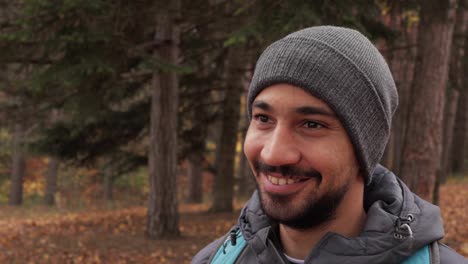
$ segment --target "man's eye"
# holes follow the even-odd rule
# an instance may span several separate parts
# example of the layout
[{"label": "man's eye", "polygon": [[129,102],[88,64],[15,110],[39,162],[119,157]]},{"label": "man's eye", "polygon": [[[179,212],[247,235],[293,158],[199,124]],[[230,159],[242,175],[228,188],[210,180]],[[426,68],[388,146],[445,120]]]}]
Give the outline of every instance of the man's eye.
[{"label": "man's eye", "polygon": [[321,124],[313,121],[308,121],[304,122],[304,127],[309,128],[323,128],[325,127]]},{"label": "man's eye", "polygon": [[270,121],[269,117],[264,115],[258,114],[259,115],[255,115],[254,118],[259,121],[263,123],[266,123]]}]

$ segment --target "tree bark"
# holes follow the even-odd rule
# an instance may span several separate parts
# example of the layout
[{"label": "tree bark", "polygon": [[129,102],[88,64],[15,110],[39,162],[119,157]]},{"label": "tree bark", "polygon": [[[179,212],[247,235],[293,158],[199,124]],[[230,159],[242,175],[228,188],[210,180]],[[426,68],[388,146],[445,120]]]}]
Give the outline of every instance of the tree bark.
[{"label": "tree bark", "polygon": [[407,25],[402,15],[406,8],[405,4],[395,1],[390,14],[390,27],[400,33],[393,42],[389,43],[388,49],[392,51],[388,54],[389,61],[389,65],[393,75],[399,95],[399,106],[393,118],[393,122],[390,140],[386,150],[387,154],[385,162],[388,167],[398,176],[401,170],[402,151],[405,138],[405,134],[408,115],[409,98],[414,74],[414,70],[416,58],[416,50],[417,26],[413,24]]},{"label": "tree bark", "polygon": [[[176,181],[177,157],[177,132],[178,94],[178,77],[174,71],[161,71],[153,74],[152,87],[151,119],[150,128],[149,165],[149,170],[150,192],[148,213],[147,230],[148,236],[153,239],[167,237],[179,236],[179,222]],[[157,14],[157,27],[155,39],[157,51],[155,53],[155,59],[164,61],[172,65],[177,65],[179,53],[179,30],[178,26],[174,24],[174,14],[178,13],[178,2],[174,1],[170,3],[176,7],[169,10],[172,12],[162,11]]]},{"label": "tree bark", "polygon": [[453,139],[453,130],[457,105],[459,94],[457,90],[452,89],[447,100],[444,112],[444,122],[443,131],[441,163],[439,168],[437,174],[434,191],[433,201],[434,205],[439,203],[439,189],[440,185],[445,183],[447,178],[448,170],[448,165],[450,157],[450,153],[452,144],[451,143]]},{"label": "tree bark", "polygon": [[[468,82],[466,74],[468,74],[468,70],[465,70],[465,84],[463,88],[460,92],[460,96],[458,105],[457,109],[455,125],[454,130],[453,145],[451,159],[452,163],[451,170],[454,174],[464,175],[468,174],[468,168],[467,164],[468,156],[468,92],[467,86]],[[468,56],[465,56],[465,60],[467,60]],[[467,48],[464,53],[468,52]],[[464,67],[468,68],[467,66]]]},{"label": "tree bark", "polygon": [[453,143],[450,168],[453,173],[458,174],[468,174],[468,167],[467,163],[468,157],[468,77],[468,0],[461,0],[457,12],[457,24],[454,41],[454,46],[456,49],[452,58],[457,63],[454,63],[453,78],[451,75],[452,86],[460,92],[460,96],[457,110],[452,145]]},{"label": "tree bark", "polygon": [[22,204],[23,188],[23,181],[25,170],[24,145],[24,129],[23,124],[19,123],[15,123],[13,134],[13,146],[12,165],[11,182],[9,200],[9,204],[17,206]]},{"label": "tree bark", "polygon": [[[246,180],[247,175],[245,175],[245,167],[248,166],[248,162],[244,154],[244,148],[242,143],[239,158],[239,165],[237,173],[238,185],[238,196],[239,196],[243,197],[247,195],[248,191],[246,190],[247,186],[247,178]],[[247,129],[246,124],[243,124],[242,127],[241,142],[245,142],[244,141],[246,134]],[[245,117],[241,117],[241,122],[244,121]]]},{"label": "tree bark", "polygon": [[104,175],[104,199],[107,201],[113,201],[113,182],[114,184],[113,172],[110,166],[110,164],[107,164],[103,171]]},{"label": "tree bark", "polygon": [[194,152],[189,155],[188,160],[188,190],[186,202],[190,203],[198,203],[202,202],[202,187],[203,157],[201,154],[202,153]]},{"label": "tree bark", "polygon": [[224,102],[224,107],[222,117],[221,137],[219,146],[219,155],[216,160],[217,161],[216,172],[213,188],[213,195],[214,199],[211,211],[216,212],[229,212],[233,210],[232,200],[233,202],[234,178],[234,163],[236,152],[237,137],[239,124],[240,112],[240,99],[242,87],[241,73],[239,69],[243,62],[240,55],[242,52],[239,46],[237,45],[229,48],[226,63],[226,75],[225,83],[227,86]]},{"label": "tree bark", "polygon": [[442,153],[440,171],[439,177],[442,184],[446,182],[446,179],[449,172],[449,164],[451,151],[452,147],[453,135],[455,120],[455,116],[458,103],[459,95],[459,91],[452,89],[449,96],[445,110],[444,119],[443,144],[442,149]]},{"label": "tree bark", "polygon": [[[188,184],[186,202],[191,203],[198,203],[202,202],[203,196],[203,178],[204,158],[206,147],[206,141],[208,133],[208,121],[206,117],[210,115],[205,104],[211,99],[211,95],[203,93],[192,98],[195,102],[195,106],[191,109],[190,114],[192,126],[190,130],[190,145],[188,157],[188,172],[187,170]],[[199,72],[196,73],[200,78],[205,79],[209,78],[210,72],[209,70],[211,61],[208,55],[203,55],[200,61]],[[203,83],[203,84],[195,87],[201,90],[208,89],[209,84]]]},{"label": "tree bark", "polygon": [[[255,189],[255,181],[250,166],[244,153],[244,146],[242,143],[242,148],[240,154],[240,159],[238,171],[238,180],[239,178],[238,191],[239,197],[248,198],[252,194]],[[244,128],[242,130],[242,135],[241,142],[244,142],[247,130],[249,120],[245,120]],[[246,119],[248,118],[243,118]]]},{"label": "tree bark", "polygon": [[48,170],[46,176],[46,186],[44,200],[45,204],[51,206],[55,205],[55,196],[57,189],[57,179],[59,164],[60,163],[59,159],[58,159],[54,157],[50,157],[49,159],[48,166]]},{"label": "tree bark", "polygon": [[440,161],[444,103],[446,86],[448,74],[448,68],[454,21],[454,0],[432,0],[430,1],[422,1],[421,11],[420,15],[421,19],[418,30],[418,52],[413,85],[411,94],[405,143],[403,150],[403,157],[401,177],[409,187],[424,199],[432,201],[433,192],[437,171]]},{"label": "tree bark", "polygon": [[[48,169],[46,175],[46,180],[44,200],[44,204],[51,206],[55,205],[55,196],[57,189],[57,181],[58,175],[57,177],[60,161],[59,157],[51,156],[48,162]],[[48,125],[52,125],[54,124],[63,118],[63,112],[57,109],[53,109],[50,113],[48,121]]]}]

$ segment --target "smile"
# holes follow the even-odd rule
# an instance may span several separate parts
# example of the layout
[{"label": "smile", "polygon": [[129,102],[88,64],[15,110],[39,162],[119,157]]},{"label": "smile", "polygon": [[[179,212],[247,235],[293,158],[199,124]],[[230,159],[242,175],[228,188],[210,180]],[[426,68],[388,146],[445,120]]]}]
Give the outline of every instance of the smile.
[{"label": "smile", "polygon": [[292,184],[296,183],[307,180],[308,179],[300,178],[294,178],[278,177],[270,175],[266,175],[268,181],[275,185],[281,185],[279,186]]},{"label": "smile", "polygon": [[262,187],[264,191],[271,194],[282,195],[291,195],[295,193],[300,192],[304,187],[310,186],[309,182],[311,182],[312,177],[296,176],[285,176],[281,174],[277,173],[262,173],[260,178],[262,183]]}]

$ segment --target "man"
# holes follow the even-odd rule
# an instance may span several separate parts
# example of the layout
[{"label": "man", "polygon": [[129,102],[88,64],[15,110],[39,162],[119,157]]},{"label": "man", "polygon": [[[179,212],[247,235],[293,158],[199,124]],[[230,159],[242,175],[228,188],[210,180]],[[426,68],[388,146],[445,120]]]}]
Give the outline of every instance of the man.
[{"label": "man", "polygon": [[397,91],[388,66],[381,55],[368,39],[355,30],[329,26],[321,26],[304,29],[291,34],[269,46],[259,58],[247,96],[247,105],[250,122],[244,149],[257,183],[257,190],[242,211],[238,223],[227,235],[213,242],[195,256],[191,263],[446,263],[466,263],[463,257],[438,241],[444,234],[439,208],[423,200],[414,194],[393,174],[378,164],[388,140],[392,118],[398,103]]}]

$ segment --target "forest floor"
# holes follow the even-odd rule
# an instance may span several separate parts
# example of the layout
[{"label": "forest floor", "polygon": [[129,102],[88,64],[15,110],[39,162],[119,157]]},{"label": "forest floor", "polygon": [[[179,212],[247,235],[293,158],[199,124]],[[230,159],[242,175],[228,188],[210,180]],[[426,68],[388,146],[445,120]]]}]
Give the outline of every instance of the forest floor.
[{"label": "forest floor", "polygon": [[[238,212],[217,214],[207,213],[208,205],[180,205],[181,216],[180,223],[181,238],[158,240],[151,240],[145,237],[145,231],[146,209],[142,207],[112,210],[95,209],[77,212],[62,212],[46,207],[22,208],[15,208],[7,206],[0,206],[0,263],[183,263],[189,263],[193,255],[215,238],[226,233],[238,217]],[[444,242],[468,258],[468,182],[461,183],[451,183],[441,187],[441,198],[440,205],[443,215],[445,225],[446,235]],[[235,206],[240,209],[241,204]]]}]

